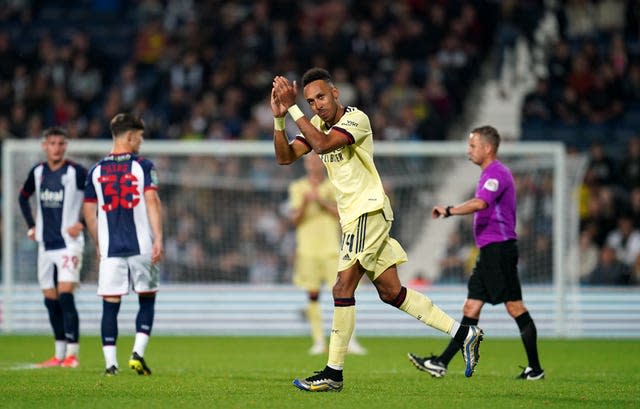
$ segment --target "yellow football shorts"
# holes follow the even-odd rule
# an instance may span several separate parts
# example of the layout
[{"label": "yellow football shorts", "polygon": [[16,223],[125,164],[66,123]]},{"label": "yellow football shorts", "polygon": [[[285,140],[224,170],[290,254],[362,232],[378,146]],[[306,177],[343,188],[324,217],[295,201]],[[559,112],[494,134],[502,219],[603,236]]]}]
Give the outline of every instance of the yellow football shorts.
[{"label": "yellow football shorts", "polygon": [[406,253],[398,241],[390,237],[389,233],[392,225],[392,217],[386,217],[384,210],[380,210],[364,214],[355,220],[342,226],[343,233],[339,258],[338,271],[343,271],[350,267],[357,261],[364,267],[370,280],[373,281],[391,266],[401,264],[407,261]]}]

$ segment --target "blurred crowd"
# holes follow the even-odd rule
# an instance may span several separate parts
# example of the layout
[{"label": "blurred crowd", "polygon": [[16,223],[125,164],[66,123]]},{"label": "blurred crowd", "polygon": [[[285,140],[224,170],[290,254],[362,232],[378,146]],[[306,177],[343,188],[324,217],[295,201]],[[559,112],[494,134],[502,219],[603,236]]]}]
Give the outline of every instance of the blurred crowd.
[{"label": "blurred crowd", "polygon": [[580,215],[580,235],[579,242],[575,243],[570,256],[571,264],[575,269],[574,276],[584,284],[640,284],[640,138],[633,137],[628,142],[626,152],[622,159],[617,159],[609,155],[601,144],[595,142],[591,147],[589,153],[590,159],[585,178],[578,195]]},{"label": "blurred crowd", "polygon": [[162,280],[176,282],[247,282],[255,284],[290,282],[294,250],[294,232],[288,218],[287,205],[287,186],[292,179],[302,174],[302,169],[296,165],[294,169],[279,167],[269,158],[262,157],[250,158],[217,158],[192,156],[179,163],[169,157],[159,160],[159,172],[170,177],[163,186],[163,200],[166,211],[164,216],[166,260],[161,270]]},{"label": "blurred crowd", "polygon": [[587,284],[621,284],[640,283],[640,110],[640,2],[633,0],[567,0],[554,10],[559,29],[557,39],[545,55],[545,74],[538,78],[534,88],[524,98],[521,115],[523,140],[556,140],[564,142],[569,149],[588,153],[590,161],[585,178],[578,195],[580,215],[580,238],[578,243],[571,243],[568,265],[574,280]]},{"label": "blurred crowd", "polygon": [[75,2],[26,0],[9,2],[9,7],[0,12],[0,137],[27,138],[37,136],[42,127],[54,124],[68,127],[76,138],[109,138],[107,123],[115,112],[125,110],[142,114],[150,126],[149,137],[163,139],[268,139],[272,135],[272,121],[267,99],[274,75],[281,74],[295,80],[311,66],[323,66],[333,73],[345,105],[357,105],[370,115],[378,139],[403,140],[443,139],[451,122],[461,111],[463,101],[491,43],[496,4],[491,1],[337,1],[243,1],[141,0],[128,2],[87,0]]},{"label": "blurred crowd", "polygon": [[618,154],[622,152],[629,137],[637,134],[640,124],[640,3],[636,0],[568,0],[554,10],[558,27],[557,40],[550,43],[544,53],[543,72],[537,80],[534,88],[525,96],[521,112],[522,138],[536,140],[558,140],[573,148],[586,151],[593,142],[606,142],[609,149]]}]

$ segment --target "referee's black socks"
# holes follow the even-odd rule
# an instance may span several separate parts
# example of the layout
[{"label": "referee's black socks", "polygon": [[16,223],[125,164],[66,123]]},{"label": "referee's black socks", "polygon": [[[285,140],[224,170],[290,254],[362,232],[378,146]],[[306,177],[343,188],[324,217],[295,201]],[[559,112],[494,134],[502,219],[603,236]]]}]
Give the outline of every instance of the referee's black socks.
[{"label": "referee's black socks", "polygon": [[515,320],[519,328],[522,341],[524,345],[528,360],[528,366],[537,371],[541,369],[537,348],[537,330],[535,324],[530,315],[529,312],[526,312],[515,318]]}]

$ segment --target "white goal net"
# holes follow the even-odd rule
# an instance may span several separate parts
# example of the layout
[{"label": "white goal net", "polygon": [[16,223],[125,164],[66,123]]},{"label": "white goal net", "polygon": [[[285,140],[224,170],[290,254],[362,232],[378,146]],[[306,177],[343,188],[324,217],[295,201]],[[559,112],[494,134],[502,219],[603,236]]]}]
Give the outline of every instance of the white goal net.
[{"label": "white goal net", "polygon": [[[290,282],[294,249],[293,228],[287,217],[287,186],[304,172],[301,165],[283,166],[276,165],[271,142],[177,142],[146,141],[140,153],[154,161],[160,176],[160,195],[165,209],[164,217],[166,260],[162,267],[162,281],[170,283],[232,283],[273,284]],[[464,283],[477,253],[470,233],[471,216],[434,221],[430,218],[431,207],[436,204],[456,204],[471,197],[481,169],[466,160],[466,145],[462,142],[416,143],[397,144],[376,142],[375,160],[393,205],[395,216],[393,235],[404,245],[411,261],[399,269],[404,281],[419,277],[433,283]],[[570,196],[582,178],[578,162],[568,158],[562,145],[543,143],[502,143],[499,156],[513,170],[518,190],[518,226],[520,253],[520,272],[523,283],[552,284],[562,277],[566,246],[577,234],[576,210]],[[36,247],[26,236],[26,227],[19,210],[17,194],[31,166],[43,159],[39,141],[9,140],[3,144],[3,281],[7,292],[15,283],[35,283]],[[69,142],[68,157],[88,167],[110,150],[111,141],[87,141],[73,140]],[[97,273],[93,244],[87,239],[82,277],[83,282],[95,282]]]}]

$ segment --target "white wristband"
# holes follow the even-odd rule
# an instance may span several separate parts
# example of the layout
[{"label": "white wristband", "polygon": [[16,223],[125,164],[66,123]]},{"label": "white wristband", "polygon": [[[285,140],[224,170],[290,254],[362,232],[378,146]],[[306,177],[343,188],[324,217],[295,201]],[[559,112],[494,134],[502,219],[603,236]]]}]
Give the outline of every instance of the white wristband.
[{"label": "white wristband", "polygon": [[294,121],[296,121],[302,117],[304,116],[304,114],[299,107],[295,104],[288,108],[288,111]]},{"label": "white wristband", "polygon": [[274,130],[277,131],[281,131],[285,130],[285,117],[274,117]]}]

